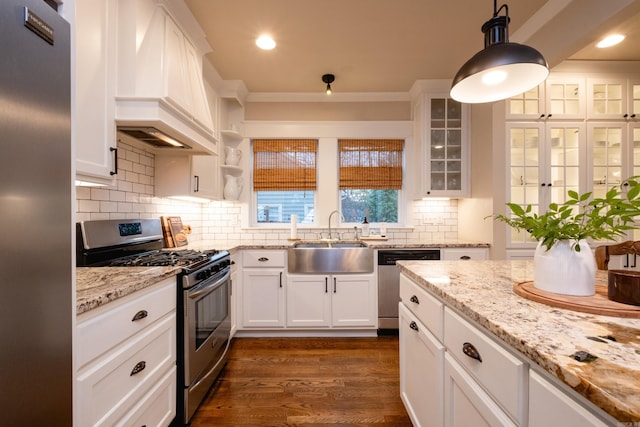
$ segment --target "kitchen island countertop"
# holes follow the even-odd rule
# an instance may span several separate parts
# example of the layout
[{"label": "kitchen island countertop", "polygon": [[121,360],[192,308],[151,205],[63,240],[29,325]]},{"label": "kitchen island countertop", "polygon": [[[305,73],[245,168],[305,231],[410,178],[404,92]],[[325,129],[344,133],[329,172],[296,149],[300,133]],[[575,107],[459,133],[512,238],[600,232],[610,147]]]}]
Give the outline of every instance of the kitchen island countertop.
[{"label": "kitchen island countertop", "polygon": [[[533,280],[533,262],[526,261],[398,261],[401,271],[416,282],[443,300],[445,304],[461,313],[549,373],[553,375],[620,422],[640,424],[640,320],[590,314],[552,307],[520,297],[513,292],[514,283]],[[585,351],[598,357],[593,362],[580,362],[571,356],[578,351]],[[606,283],[606,271],[597,271],[597,280]],[[614,337],[615,341],[608,339],[599,342],[587,337]]]}]

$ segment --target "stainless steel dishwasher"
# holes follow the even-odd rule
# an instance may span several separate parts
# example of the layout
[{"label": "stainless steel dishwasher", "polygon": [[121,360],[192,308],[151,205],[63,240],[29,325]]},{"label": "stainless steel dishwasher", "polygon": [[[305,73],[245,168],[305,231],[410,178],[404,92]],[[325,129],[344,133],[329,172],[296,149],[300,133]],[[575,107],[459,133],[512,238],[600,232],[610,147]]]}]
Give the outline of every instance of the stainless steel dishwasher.
[{"label": "stainless steel dishwasher", "polygon": [[378,311],[379,325],[378,334],[380,335],[397,333],[398,327],[398,305],[400,301],[399,286],[400,269],[396,266],[396,261],[401,260],[441,260],[440,249],[415,249],[405,249],[383,250],[378,250]]}]

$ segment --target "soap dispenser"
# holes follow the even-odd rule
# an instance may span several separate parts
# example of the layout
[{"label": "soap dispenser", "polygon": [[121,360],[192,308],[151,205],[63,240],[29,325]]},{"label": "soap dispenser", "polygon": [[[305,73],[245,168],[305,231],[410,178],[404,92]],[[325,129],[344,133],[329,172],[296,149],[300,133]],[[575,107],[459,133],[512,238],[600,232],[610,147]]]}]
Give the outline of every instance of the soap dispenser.
[{"label": "soap dispenser", "polygon": [[361,236],[364,237],[368,237],[370,232],[369,227],[369,222],[367,221],[367,217],[364,217],[364,219],[362,225],[362,229]]}]

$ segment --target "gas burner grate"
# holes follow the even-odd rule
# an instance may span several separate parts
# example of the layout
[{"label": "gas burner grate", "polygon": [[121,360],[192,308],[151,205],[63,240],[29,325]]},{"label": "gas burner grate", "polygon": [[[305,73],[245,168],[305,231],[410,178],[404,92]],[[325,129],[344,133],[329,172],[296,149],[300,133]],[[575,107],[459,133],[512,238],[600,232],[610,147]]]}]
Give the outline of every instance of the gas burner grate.
[{"label": "gas burner grate", "polygon": [[194,250],[179,250],[175,251],[160,251],[141,254],[134,256],[114,260],[109,264],[114,267],[137,266],[190,266],[207,260],[218,252],[217,250],[198,251]]}]

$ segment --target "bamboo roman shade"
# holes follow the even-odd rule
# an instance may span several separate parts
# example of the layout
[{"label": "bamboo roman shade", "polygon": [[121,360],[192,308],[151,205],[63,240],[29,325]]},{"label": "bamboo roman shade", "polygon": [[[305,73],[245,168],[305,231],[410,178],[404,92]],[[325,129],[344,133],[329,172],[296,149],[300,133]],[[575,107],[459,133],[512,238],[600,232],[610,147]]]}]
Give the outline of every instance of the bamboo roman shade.
[{"label": "bamboo roman shade", "polygon": [[403,140],[379,139],[367,139],[363,140],[339,139],[340,189],[402,189],[402,182]]},{"label": "bamboo roman shade", "polygon": [[297,190],[316,191],[316,157],[318,141],[309,139],[254,139],[253,144],[253,191],[292,191]]}]

